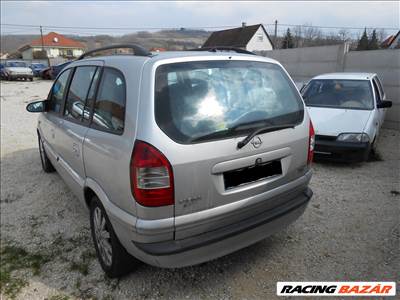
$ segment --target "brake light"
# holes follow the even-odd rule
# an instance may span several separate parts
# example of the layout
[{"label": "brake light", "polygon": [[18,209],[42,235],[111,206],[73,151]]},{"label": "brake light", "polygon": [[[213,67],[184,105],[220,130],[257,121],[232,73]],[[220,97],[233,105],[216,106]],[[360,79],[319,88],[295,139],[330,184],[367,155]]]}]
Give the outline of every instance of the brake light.
[{"label": "brake light", "polygon": [[308,152],[308,156],[307,163],[310,164],[312,163],[314,153],[315,141],[315,132],[312,123],[310,119],[309,126],[309,139]]},{"label": "brake light", "polygon": [[150,207],[170,205],[174,204],[174,186],[172,168],[168,160],[161,152],[151,145],[142,141],[136,141],[132,155],[130,168],[131,186],[133,196],[138,203],[144,206],[152,206]]}]

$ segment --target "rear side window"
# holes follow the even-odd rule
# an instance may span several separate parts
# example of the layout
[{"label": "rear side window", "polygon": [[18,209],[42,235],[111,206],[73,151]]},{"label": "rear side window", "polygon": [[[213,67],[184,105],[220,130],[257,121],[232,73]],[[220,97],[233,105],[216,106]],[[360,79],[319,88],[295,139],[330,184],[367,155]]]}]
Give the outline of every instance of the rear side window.
[{"label": "rear side window", "polygon": [[85,108],[86,99],[96,70],[96,66],[83,66],[81,67],[77,67],[73,76],[68,93],[65,105],[64,114],[65,117],[77,120],[82,120],[83,112]]},{"label": "rear side window", "polygon": [[68,69],[61,74],[53,85],[52,87],[50,100],[49,103],[49,111],[57,113],[61,112],[61,108],[65,92],[66,92],[66,87],[71,70],[72,69]]},{"label": "rear side window", "polygon": [[121,72],[115,69],[109,68],[104,68],[99,86],[95,104],[92,123],[96,128],[118,134],[122,134],[124,129],[126,94],[126,87],[125,80]]},{"label": "rear side window", "polygon": [[188,144],[203,141],[227,138],[244,134],[259,126],[261,122],[267,122],[273,125],[299,124],[303,120],[304,106],[296,88],[291,82],[282,68],[275,64],[250,61],[202,61],[168,64],[158,67],[156,71],[155,96],[155,115],[157,124],[171,139],[184,144]]}]

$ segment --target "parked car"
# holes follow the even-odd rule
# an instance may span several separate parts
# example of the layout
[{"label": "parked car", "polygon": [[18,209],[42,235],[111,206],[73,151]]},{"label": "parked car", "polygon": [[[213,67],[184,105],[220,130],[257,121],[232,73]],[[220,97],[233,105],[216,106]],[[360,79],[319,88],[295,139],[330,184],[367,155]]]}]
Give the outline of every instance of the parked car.
[{"label": "parked car", "polygon": [[57,65],[46,68],[40,71],[39,74],[42,79],[55,79],[62,69],[72,63],[72,61],[68,61]]},{"label": "parked car", "polygon": [[122,275],[132,269],[137,259],[152,265],[163,267],[181,267],[200,263],[225,255],[261,240],[292,222],[302,215],[312,195],[308,186],[311,176],[310,164],[313,154],[314,131],[300,94],[288,74],[278,62],[264,57],[230,52],[187,51],[152,54],[140,46],[132,46],[136,55],[89,56],[101,50],[117,48],[122,46],[107,47],[89,52],[65,68],[56,79],[46,100],[30,103],[26,109],[31,112],[40,112],[37,129],[40,158],[44,172],[57,171],[90,212],[91,231],[99,262],[108,276],[114,277]]},{"label": "parked car", "polygon": [[5,79],[6,77],[5,68],[4,64],[0,64],[0,79]]},{"label": "parked car", "polygon": [[26,80],[33,80],[33,73],[32,71],[25,62],[21,61],[9,61],[5,62],[4,67],[2,71],[2,76],[7,80],[23,79]]},{"label": "parked car", "polygon": [[378,135],[385,118],[386,108],[391,107],[392,102],[386,100],[386,96],[381,83],[377,75],[372,73],[332,73],[318,76],[312,79],[302,91],[304,99],[315,128],[316,136],[315,154],[319,157],[333,159],[339,161],[352,161],[356,162],[365,161],[368,157],[370,152],[375,146]]},{"label": "parked car", "polygon": [[37,77],[40,76],[40,72],[45,69],[47,68],[47,66],[41,63],[32,63],[30,66],[30,67],[33,72],[33,76]]}]

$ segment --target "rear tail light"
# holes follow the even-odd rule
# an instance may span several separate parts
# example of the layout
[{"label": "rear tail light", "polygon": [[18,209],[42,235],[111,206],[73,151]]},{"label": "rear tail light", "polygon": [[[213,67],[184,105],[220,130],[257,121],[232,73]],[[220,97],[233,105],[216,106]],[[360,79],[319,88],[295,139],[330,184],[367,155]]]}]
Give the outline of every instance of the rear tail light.
[{"label": "rear tail light", "polygon": [[309,126],[309,139],[308,152],[308,156],[307,163],[310,164],[312,163],[314,153],[315,141],[315,132],[312,123],[310,119]]},{"label": "rear tail light", "polygon": [[174,204],[174,186],[172,168],[168,160],[161,152],[151,145],[142,141],[136,141],[132,155],[130,168],[131,186],[133,196],[138,203],[144,206],[162,206]]}]

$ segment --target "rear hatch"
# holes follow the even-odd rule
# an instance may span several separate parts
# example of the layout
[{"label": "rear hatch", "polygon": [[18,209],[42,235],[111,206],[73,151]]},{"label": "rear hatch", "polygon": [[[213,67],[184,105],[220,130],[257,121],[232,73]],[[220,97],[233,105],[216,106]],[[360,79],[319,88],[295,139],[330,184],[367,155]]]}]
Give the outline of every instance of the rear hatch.
[{"label": "rear hatch", "polygon": [[[173,63],[159,66],[156,71],[155,94],[155,117],[157,125],[164,132],[155,146],[163,152],[171,164],[173,172],[175,201],[174,210],[175,217],[176,239],[180,239],[216,229],[250,216],[258,211],[256,203],[263,203],[265,193],[293,181],[305,174],[307,162],[308,136],[308,117],[305,117],[303,103],[295,87],[284,70],[278,64],[256,61],[241,60],[237,61],[222,60]],[[272,207],[275,203],[264,204],[262,208]],[[260,133],[250,136],[256,129]],[[248,143],[241,145],[247,136]]]}]

